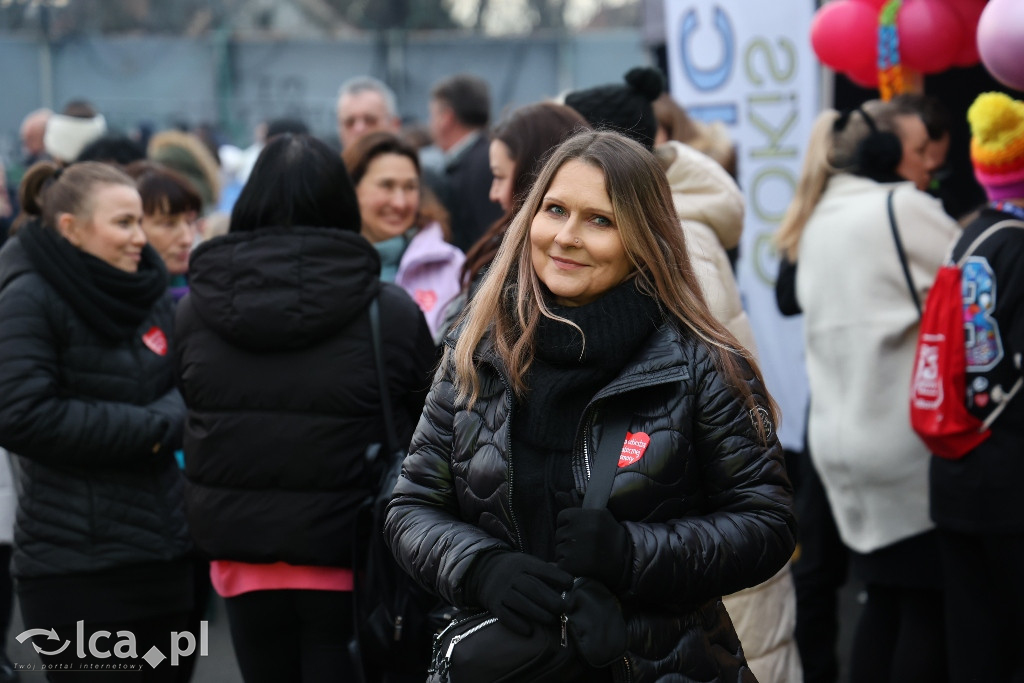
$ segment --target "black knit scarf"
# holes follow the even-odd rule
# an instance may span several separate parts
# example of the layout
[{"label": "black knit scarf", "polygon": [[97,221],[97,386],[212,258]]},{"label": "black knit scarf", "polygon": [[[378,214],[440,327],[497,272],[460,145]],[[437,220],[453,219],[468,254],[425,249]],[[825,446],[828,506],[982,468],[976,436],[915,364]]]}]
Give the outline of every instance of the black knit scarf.
[{"label": "black knit scarf", "polygon": [[517,407],[516,438],[549,450],[571,450],[577,425],[589,400],[614,377],[646,341],[662,318],[657,302],[637,289],[632,278],[594,301],[579,308],[548,304],[553,313],[575,323],[585,333],[585,342],[576,329],[562,322],[542,316],[535,337],[535,359],[524,377],[529,392]]},{"label": "black knit scarf", "polygon": [[56,230],[44,227],[36,221],[26,225],[19,233],[18,237],[35,269],[79,315],[90,327],[107,339],[117,341],[130,337],[149,314],[153,305],[167,290],[167,273],[159,254],[148,245],[143,248],[138,273],[132,273],[119,269],[77,248],[60,235]]}]

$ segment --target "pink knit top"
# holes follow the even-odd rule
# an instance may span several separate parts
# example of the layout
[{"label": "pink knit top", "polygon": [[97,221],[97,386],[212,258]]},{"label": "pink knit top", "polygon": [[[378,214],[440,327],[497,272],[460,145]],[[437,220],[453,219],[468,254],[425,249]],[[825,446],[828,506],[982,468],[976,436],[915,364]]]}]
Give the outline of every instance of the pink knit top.
[{"label": "pink knit top", "polygon": [[283,562],[278,562],[271,564],[256,564],[222,560],[210,562],[210,572],[211,582],[218,595],[227,598],[254,591],[291,589],[337,591],[353,591],[353,577],[351,569],[328,567],[291,565]]}]

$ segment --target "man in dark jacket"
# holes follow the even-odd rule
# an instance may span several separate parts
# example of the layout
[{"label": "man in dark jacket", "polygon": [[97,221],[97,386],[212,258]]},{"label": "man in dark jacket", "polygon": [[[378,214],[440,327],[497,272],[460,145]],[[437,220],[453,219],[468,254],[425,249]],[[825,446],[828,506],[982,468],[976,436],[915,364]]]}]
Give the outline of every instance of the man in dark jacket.
[{"label": "man in dark jacket", "polygon": [[463,74],[444,79],[433,87],[430,104],[430,129],[436,143],[444,153],[445,173],[442,186],[434,189],[451,214],[453,243],[464,251],[471,247],[489,226],[501,217],[501,207],[488,198],[493,179],[489,159],[489,141],[485,131],[490,115],[490,98],[487,83],[477,77]]}]

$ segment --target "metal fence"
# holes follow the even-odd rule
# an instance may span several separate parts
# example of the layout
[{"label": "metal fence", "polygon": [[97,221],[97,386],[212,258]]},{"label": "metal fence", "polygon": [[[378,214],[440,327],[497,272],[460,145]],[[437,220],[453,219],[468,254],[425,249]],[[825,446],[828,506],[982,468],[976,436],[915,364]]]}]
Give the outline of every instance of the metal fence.
[{"label": "metal fence", "polygon": [[86,98],[104,113],[111,127],[127,131],[146,121],[159,130],[177,124],[213,124],[235,144],[248,144],[255,124],[279,116],[300,116],[315,133],[327,139],[336,137],[335,106],[338,87],[346,78],[366,73],[391,83],[398,96],[400,112],[407,120],[426,121],[429,90],[438,79],[459,72],[474,73],[491,83],[494,113],[571,89],[618,81],[631,66],[652,63],[638,29],[573,35],[500,39],[448,34],[392,34],[332,41],[306,41],[238,39],[216,34],[201,38],[148,36],[90,37],[52,45],[33,38],[0,35],[0,156],[17,156],[17,129],[24,114],[43,105],[59,110],[69,99]]}]

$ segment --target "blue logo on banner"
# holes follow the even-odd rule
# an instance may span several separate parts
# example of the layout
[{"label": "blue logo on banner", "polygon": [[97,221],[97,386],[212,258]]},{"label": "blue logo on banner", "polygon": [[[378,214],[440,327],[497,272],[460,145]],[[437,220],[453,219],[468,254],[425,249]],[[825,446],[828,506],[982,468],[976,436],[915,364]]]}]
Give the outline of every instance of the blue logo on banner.
[{"label": "blue logo on banner", "polygon": [[703,69],[695,65],[690,58],[688,44],[699,26],[695,10],[691,10],[683,17],[681,33],[681,50],[683,67],[687,77],[696,89],[703,91],[713,91],[726,83],[733,67],[735,48],[735,35],[728,16],[717,6],[714,11],[714,25],[723,43],[723,56],[717,65],[707,69]]}]

